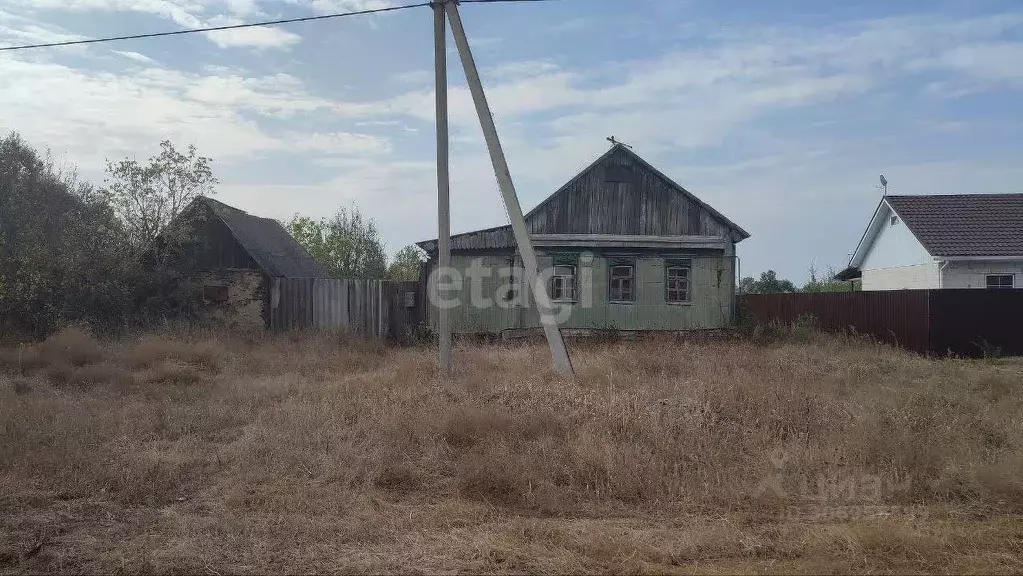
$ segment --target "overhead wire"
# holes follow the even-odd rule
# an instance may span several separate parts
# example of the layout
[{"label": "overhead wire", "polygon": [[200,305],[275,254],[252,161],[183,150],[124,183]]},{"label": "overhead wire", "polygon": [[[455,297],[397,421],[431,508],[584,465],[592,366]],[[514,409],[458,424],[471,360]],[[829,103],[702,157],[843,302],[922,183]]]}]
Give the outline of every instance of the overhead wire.
[{"label": "overhead wire", "polygon": [[[181,35],[212,32],[288,24],[384,13],[402,10],[432,6],[434,2],[424,1],[419,3],[320,15],[271,20],[255,22],[167,31],[75,40],[11,46],[0,46],[0,52],[44,48],[80,45]],[[478,3],[541,2],[553,0],[460,0],[461,3]]]}]

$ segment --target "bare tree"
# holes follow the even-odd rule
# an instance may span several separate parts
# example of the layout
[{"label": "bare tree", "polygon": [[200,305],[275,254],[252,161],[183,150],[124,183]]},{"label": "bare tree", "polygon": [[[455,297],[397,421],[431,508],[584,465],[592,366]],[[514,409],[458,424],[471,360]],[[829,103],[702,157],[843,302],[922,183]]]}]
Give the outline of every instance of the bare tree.
[{"label": "bare tree", "polygon": [[161,153],[150,158],[146,164],[141,164],[134,158],[113,162],[107,161],[105,185],[101,192],[124,225],[129,243],[137,249],[144,249],[155,239],[169,222],[197,197],[214,195],[218,181],[212,173],[210,157],[198,156],[194,145],[189,145],[186,153],[179,152],[168,139],[160,143]]}]

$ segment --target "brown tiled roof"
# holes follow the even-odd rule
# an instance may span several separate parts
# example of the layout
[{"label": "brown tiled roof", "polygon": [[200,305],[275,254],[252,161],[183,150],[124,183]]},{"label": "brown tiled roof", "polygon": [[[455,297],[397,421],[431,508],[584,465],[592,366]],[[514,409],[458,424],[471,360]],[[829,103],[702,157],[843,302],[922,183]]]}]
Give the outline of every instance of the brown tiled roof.
[{"label": "brown tiled roof", "polygon": [[950,195],[888,196],[887,200],[890,205],[932,256],[1023,256],[1023,194],[963,194]]}]

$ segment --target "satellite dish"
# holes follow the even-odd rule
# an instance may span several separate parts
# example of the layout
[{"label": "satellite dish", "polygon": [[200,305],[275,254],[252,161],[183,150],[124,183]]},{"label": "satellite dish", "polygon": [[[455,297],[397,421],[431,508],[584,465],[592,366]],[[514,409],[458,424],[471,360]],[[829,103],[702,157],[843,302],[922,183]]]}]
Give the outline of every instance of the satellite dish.
[{"label": "satellite dish", "polygon": [[887,187],[888,182],[884,175],[882,175],[884,174],[880,175],[880,182],[883,187]]}]

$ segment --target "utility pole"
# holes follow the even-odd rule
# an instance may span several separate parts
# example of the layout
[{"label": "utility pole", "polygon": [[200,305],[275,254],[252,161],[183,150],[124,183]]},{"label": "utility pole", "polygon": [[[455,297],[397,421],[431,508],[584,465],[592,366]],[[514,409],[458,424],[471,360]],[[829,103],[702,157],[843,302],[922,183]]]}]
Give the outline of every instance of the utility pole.
[{"label": "utility pole", "polygon": [[[438,189],[438,271],[446,272],[450,265],[450,197],[448,98],[448,80],[447,76],[445,0],[435,0],[433,4],[434,16],[435,61],[436,84],[435,88],[436,100],[437,179]],[[440,373],[447,378],[451,375],[452,339],[450,320],[450,310],[444,306],[437,306],[438,318],[439,360]]]},{"label": "utility pole", "polygon": [[[530,286],[551,351],[556,371],[563,376],[573,376],[573,368],[545,286],[538,273],[538,264],[507,162],[465,32],[458,9],[456,1],[440,2],[446,11],[488,148],[494,169],[524,266],[527,281]],[[439,247],[442,259],[445,248]]]}]

